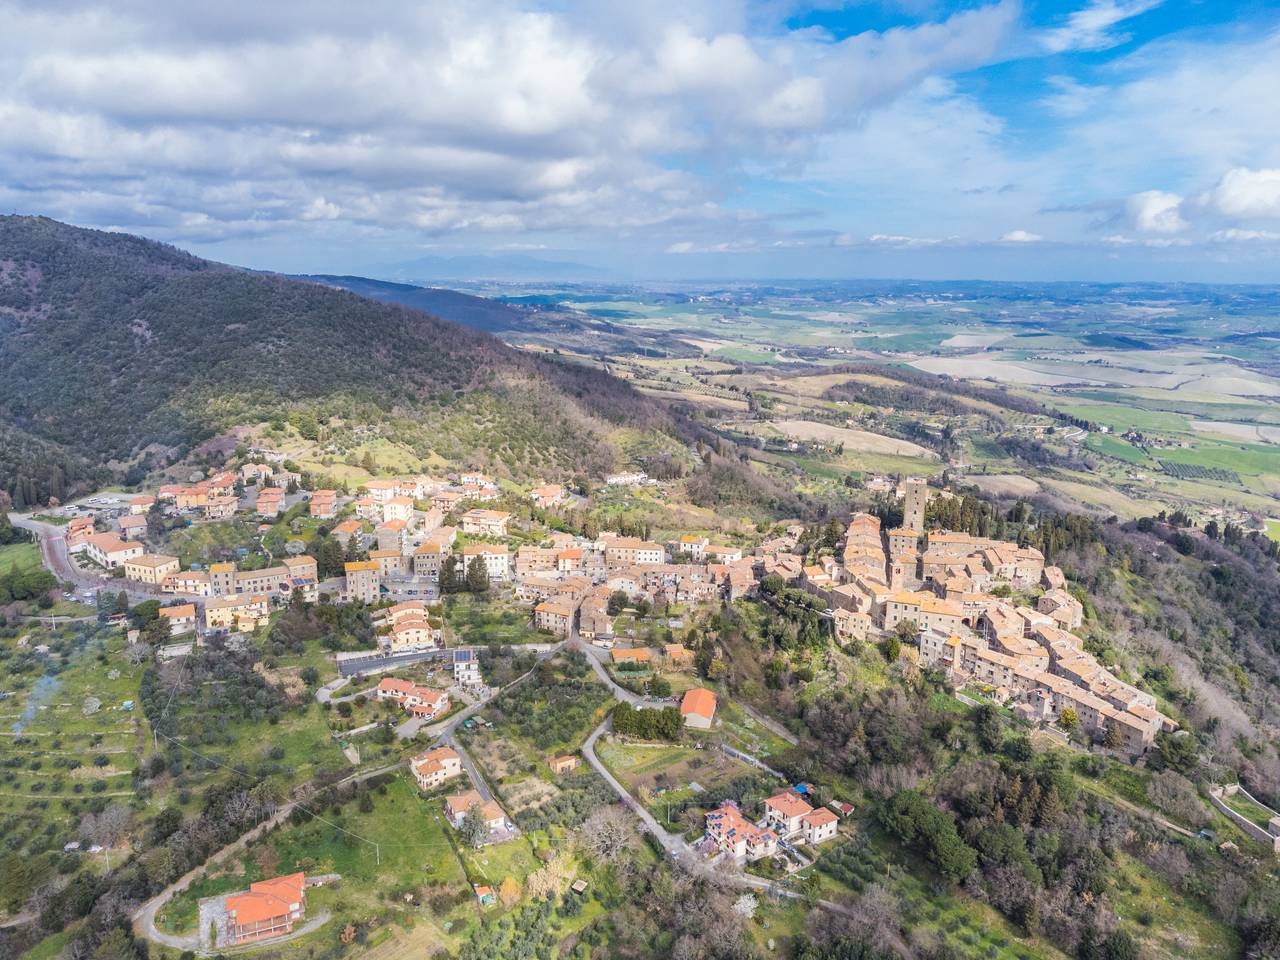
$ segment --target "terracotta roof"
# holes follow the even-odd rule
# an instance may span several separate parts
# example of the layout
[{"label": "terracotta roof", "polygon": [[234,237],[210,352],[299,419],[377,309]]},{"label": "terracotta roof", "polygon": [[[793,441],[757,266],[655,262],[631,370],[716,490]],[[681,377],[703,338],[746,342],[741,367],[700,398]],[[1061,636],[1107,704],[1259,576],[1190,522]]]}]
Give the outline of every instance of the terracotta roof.
[{"label": "terracotta roof", "polygon": [[813,808],[797,794],[788,790],[772,796],[765,801],[766,806],[777,811],[788,819],[798,816],[804,816],[810,813]]},{"label": "terracotta roof", "polygon": [[239,925],[256,923],[289,914],[291,904],[302,902],[305,879],[301,872],[291,875],[251,884],[249,893],[228,896],[225,902],[227,912],[235,912],[235,922]]},{"label": "terracotta roof", "polygon": [[714,716],[717,704],[717,699],[714,692],[706,688],[696,687],[687,691],[683,697],[680,709],[682,716],[691,714],[695,714],[710,719]]},{"label": "terracotta roof", "polygon": [[838,822],[839,818],[835,813],[825,808],[819,808],[803,816],[802,822],[813,827],[823,826],[830,823]]}]

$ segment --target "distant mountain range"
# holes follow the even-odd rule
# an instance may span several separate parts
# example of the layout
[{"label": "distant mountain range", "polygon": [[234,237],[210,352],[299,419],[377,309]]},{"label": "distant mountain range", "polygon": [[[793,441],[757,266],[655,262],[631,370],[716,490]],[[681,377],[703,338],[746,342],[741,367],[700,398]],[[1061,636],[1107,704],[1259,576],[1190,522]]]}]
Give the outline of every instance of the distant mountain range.
[{"label": "distant mountain range", "polygon": [[395,278],[410,281],[469,280],[489,279],[502,280],[566,280],[595,279],[605,275],[603,271],[581,263],[547,260],[524,254],[494,254],[488,255],[426,256],[394,265],[391,272]]},{"label": "distant mountain range", "polygon": [[301,275],[299,279],[343,289],[375,300],[407,306],[471,328],[493,333],[520,329],[526,325],[529,313],[526,309],[497,301],[445,289],[425,287],[355,276],[321,275]]}]

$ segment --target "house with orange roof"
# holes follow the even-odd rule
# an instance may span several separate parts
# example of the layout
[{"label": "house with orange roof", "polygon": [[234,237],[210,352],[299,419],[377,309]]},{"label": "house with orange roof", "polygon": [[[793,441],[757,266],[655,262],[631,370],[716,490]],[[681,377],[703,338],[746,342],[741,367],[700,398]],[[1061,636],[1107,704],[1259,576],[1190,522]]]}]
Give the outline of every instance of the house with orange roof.
[{"label": "house with orange roof", "polygon": [[481,508],[475,508],[464,513],[460,519],[461,530],[465,534],[488,536],[506,536],[508,523],[511,515],[507,512]]},{"label": "house with orange roof", "polygon": [[694,658],[693,651],[690,650],[681,643],[670,643],[663,646],[664,653],[673,665],[681,666],[691,664]]},{"label": "house with orange roof", "polygon": [[166,576],[180,572],[179,558],[167,555],[144,554],[124,560],[124,574],[126,579],[153,586],[162,584]]},{"label": "house with orange roof", "polygon": [[463,549],[464,569],[469,568],[473,558],[480,557],[491,581],[504,581],[509,578],[510,570],[510,555],[507,547],[485,543],[467,544]]},{"label": "house with orange roof", "polygon": [[478,808],[479,813],[490,835],[514,829],[512,825],[499,805],[493,801],[485,801],[477,790],[472,789],[459,794],[447,796],[445,800],[445,816],[455,829],[460,829],[468,813],[474,808]]},{"label": "house with orange roof", "polygon": [[358,536],[362,529],[362,525],[360,521],[356,519],[349,519],[340,522],[333,527],[331,532],[334,538],[346,549],[352,537]]},{"label": "house with orange roof", "polygon": [[130,515],[145,514],[156,501],[155,497],[147,495],[140,495],[130,499],[127,504]]},{"label": "house with orange roof", "polygon": [[448,746],[436,748],[415,756],[410,762],[410,768],[421,790],[426,791],[435,789],[448,780],[462,773],[460,755]]},{"label": "house with orange roof", "polygon": [[685,726],[700,729],[709,729],[712,725],[717,706],[717,698],[714,692],[706,688],[695,687],[686,691],[681,703],[680,710]]},{"label": "house with orange roof", "polygon": [[194,604],[189,603],[159,608],[158,615],[163,618],[169,623],[170,633],[175,636],[193,631],[196,626],[196,608]]},{"label": "house with orange roof", "polygon": [[530,492],[529,496],[536,506],[541,509],[546,509],[560,502],[564,497],[565,492],[563,486],[559,484],[549,484],[533,488]]},{"label": "house with orange roof", "polygon": [[392,677],[383,677],[375,693],[379,700],[393,700],[410,713],[427,720],[432,720],[448,712],[451,701],[447,692],[420,686],[410,681]]},{"label": "house with orange roof", "polygon": [[144,554],[144,547],[140,542],[122,540],[113,533],[103,533],[90,536],[86,539],[86,552],[90,559],[107,569],[114,569],[129,560]]},{"label": "house with orange roof", "polygon": [[573,771],[579,766],[579,758],[572,754],[564,755],[553,757],[547,762],[554,776],[560,776]]},{"label": "house with orange roof", "polygon": [[410,497],[396,495],[391,497],[382,503],[382,518],[384,522],[392,520],[401,520],[407,523],[412,520],[414,513],[414,500]]},{"label": "house with orange roof", "polygon": [[838,831],[839,816],[831,810],[826,808],[820,808],[812,811],[801,818],[801,830],[805,843],[811,845],[817,845],[835,837]]},{"label": "house with orange roof", "polygon": [[312,491],[309,507],[310,516],[322,519],[326,519],[334,517],[337,511],[337,490],[325,489]]},{"label": "house with orange roof", "polygon": [[348,602],[374,603],[378,598],[381,585],[380,565],[376,560],[347,562],[344,564],[345,584],[345,594]]},{"label": "house with orange roof", "polygon": [[706,814],[704,839],[738,861],[754,861],[777,853],[778,835],[771,829],[759,827],[746,818],[732,801],[725,801],[720,806]]},{"label": "house with orange roof", "polygon": [[765,822],[776,830],[781,837],[788,837],[801,831],[803,818],[813,812],[813,808],[794,790],[785,790],[765,800]]},{"label": "house with orange roof", "polygon": [[651,661],[651,651],[647,648],[612,649],[610,653],[612,661],[615,665],[630,663],[646,665]]},{"label": "house with orange roof", "polygon": [[301,872],[252,883],[247,892],[228,895],[224,902],[226,921],[218,946],[229,946],[259,941],[293,932],[294,923],[305,918],[305,875]]},{"label": "house with orange roof", "polygon": [[558,596],[543,601],[534,608],[534,625],[536,629],[546,631],[556,636],[568,636],[572,629],[576,612],[576,606],[569,597]]}]

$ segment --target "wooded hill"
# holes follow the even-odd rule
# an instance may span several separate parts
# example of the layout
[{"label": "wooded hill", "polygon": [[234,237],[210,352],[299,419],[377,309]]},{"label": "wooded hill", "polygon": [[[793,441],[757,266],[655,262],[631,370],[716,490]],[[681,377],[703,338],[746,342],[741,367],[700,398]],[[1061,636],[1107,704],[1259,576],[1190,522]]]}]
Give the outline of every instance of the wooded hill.
[{"label": "wooded hill", "polygon": [[492,337],[396,304],[379,303],[327,286],[227,267],[142,238],[77,228],[44,218],[0,216],[0,429],[18,456],[0,455],[0,488],[25,500],[72,492],[106,466],[119,476],[176,460],[202,441],[233,425],[264,422],[296,409],[388,430],[422,456],[435,452],[451,462],[478,462],[520,476],[597,474],[622,465],[608,435],[619,425],[668,434],[677,445],[690,435],[663,406],[601,371],[511,349]]}]

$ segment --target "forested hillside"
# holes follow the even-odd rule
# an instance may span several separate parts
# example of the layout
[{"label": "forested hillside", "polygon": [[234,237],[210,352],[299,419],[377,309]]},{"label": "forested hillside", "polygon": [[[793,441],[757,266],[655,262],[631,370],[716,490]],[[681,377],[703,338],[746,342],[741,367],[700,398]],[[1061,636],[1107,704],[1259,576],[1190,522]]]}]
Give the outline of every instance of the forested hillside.
[{"label": "forested hillside", "polygon": [[601,472],[619,464],[608,434],[624,421],[630,429],[679,432],[666,410],[603,372],[515,351],[486,335],[398,305],[382,304],[322,285],[232,269],[141,238],[76,228],[43,218],[0,217],[0,428],[22,438],[22,456],[0,456],[0,489],[46,497],[108,465],[119,476],[177,460],[199,442],[232,425],[261,422],[301,409],[324,420],[385,426],[421,456],[476,460],[517,476]]}]

